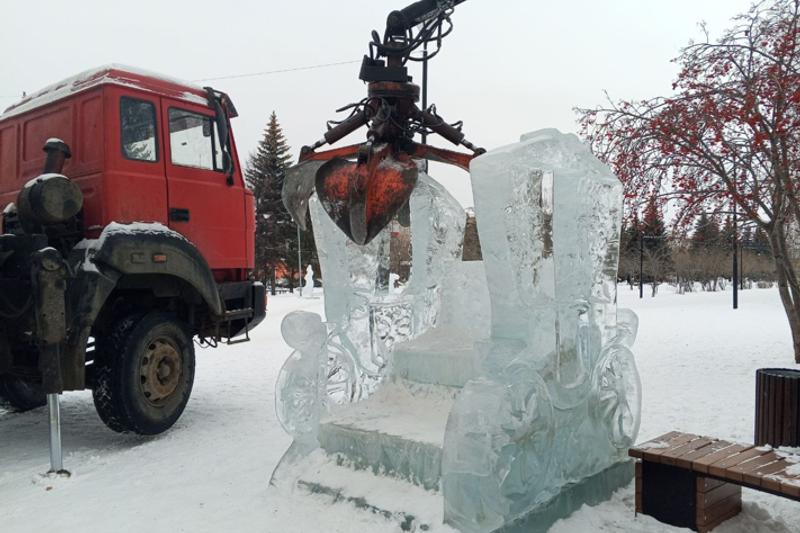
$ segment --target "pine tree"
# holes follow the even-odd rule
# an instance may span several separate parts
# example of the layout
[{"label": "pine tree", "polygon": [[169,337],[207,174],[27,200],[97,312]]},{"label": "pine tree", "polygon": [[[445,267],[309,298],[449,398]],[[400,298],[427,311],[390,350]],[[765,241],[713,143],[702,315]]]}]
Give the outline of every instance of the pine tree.
[{"label": "pine tree", "polygon": [[638,215],[634,212],[631,220],[624,220],[622,226],[620,236],[620,252],[618,272],[618,277],[625,280],[633,288],[634,279],[638,277],[639,271],[639,251],[641,228],[641,223],[639,222]]},{"label": "pine tree", "polygon": [[737,228],[733,224],[733,220],[731,216],[725,218],[725,221],[720,231],[720,238],[719,245],[727,249],[732,249],[735,243],[738,243]]},{"label": "pine tree", "polygon": [[756,254],[771,257],[772,253],[768,235],[759,227],[755,232],[752,238],[751,247]]},{"label": "pine tree", "polygon": [[620,249],[622,254],[630,253],[631,254],[638,254],[641,230],[641,224],[636,213],[634,213],[633,218],[629,221],[623,221],[620,240]]},{"label": "pine tree", "polygon": [[648,203],[644,212],[643,221],[641,228],[641,232],[644,237],[644,249],[656,252],[667,260],[669,255],[669,245],[666,232],[665,225],[659,206],[655,199],[651,199]]},{"label": "pine tree", "polygon": [[717,221],[715,217],[709,217],[704,211],[698,219],[692,238],[692,245],[695,250],[707,250],[715,248],[720,244],[721,232]]},{"label": "pine tree", "polygon": [[645,265],[644,277],[652,284],[652,297],[656,296],[659,284],[665,281],[672,263],[671,253],[664,222],[659,204],[653,197],[648,203],[643,214],[643,220],[640,231],[641,235],[640,246],[643,245],[643,257]]},{"label": "pine tree", "polygon": [[[275,283],[275,274],[277,270],[288,270],[290,274],[290,287],[294,289],[294,276],[297,271],[297,226],[283,204],[281,195],[284,179],[291,160],[290,149],[276,115],[273,111],[256,151],[250,155],[245,173],[247,182],[254,194],[256,206],[256,238],[255,253],[257,278],[270,284],[274,295]],[[302,248],[306,264],[312,261],[317,264],[312,231],[307,231],[302,237]]]}]

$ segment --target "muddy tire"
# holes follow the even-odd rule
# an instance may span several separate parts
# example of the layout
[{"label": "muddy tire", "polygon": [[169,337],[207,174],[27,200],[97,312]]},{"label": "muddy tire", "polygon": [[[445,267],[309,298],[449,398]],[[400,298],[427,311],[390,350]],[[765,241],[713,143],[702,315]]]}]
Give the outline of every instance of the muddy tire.
[{"label": "muddy tire", "polygon": [[46,405],[47,401],[46,395],[38,385],[24,381],[18,378],[10,376],[0,376],[0,405],[5,406],[14,411],[22,412],[34,409]]},{"label": "muddy tire", "polygon": [[170,428],[180,417],[190,397],[194,379],[195,355],[191,335],[184,324],[171,314],[158,312],[143,315],[131,315],[121,319],[104,339],[98,341],[98,353],[95,361],[93,397],[96,409],[100,417],[109,428],[118,432],[132,432],[144,435],[156,435]]}]

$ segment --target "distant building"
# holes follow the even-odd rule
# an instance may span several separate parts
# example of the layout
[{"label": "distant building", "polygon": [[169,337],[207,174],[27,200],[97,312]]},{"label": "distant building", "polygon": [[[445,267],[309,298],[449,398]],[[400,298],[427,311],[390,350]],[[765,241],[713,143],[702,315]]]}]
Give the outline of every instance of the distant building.
[{"label": "distant building", "polygon": [[467,218],[465,228],[465,232],[463,244],[462,261],[482,261],[482,252],[479,237],[476,217],[473,209],[469,207],[466,211]]},{"label": "distant building", "polygon": [[397,275],[400,283],[407,283],[411,273],[412,253],[411,228],[402,226],[396,219],[391,222],[390,227],[391,234],[390,243],[390,272]]}]

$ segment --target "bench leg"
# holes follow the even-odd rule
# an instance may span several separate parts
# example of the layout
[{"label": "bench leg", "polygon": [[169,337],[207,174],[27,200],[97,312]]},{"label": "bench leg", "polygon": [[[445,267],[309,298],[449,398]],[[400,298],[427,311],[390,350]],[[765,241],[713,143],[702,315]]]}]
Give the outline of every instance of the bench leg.
[{"label": "bench leg", "polygon": [[741,512],[742,505],[741,498],[742,491],[740,486],[731,483],[727,483],[697,475],[696,509],[697,531],[701,533],[708,533],[723,522],[735,516]]},{"label": "bench leg", "polygon": [[648,461],[637,463],[636,472],[636,512],[648,515],[664,523],[678,527],[688,528],[703,533],[708,532],[721,523],[741,512],[741,486],[723,482],[701,476],[690,470]]},{"label": "bench leg", "polygon": [[635,513],[638,514],[643,513],[642,500],[642,462],[637,460],[635,463]]}]

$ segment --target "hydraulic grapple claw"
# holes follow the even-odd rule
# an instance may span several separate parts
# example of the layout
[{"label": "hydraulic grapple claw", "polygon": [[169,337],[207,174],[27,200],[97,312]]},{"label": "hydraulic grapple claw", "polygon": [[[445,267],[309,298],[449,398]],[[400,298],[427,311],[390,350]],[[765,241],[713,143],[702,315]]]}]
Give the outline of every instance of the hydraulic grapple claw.
[{"label": "hydraulic grapple claw", "polygon": [[[449,124],[430,107],[424,110],[419,109],[420,88],[412,83],[406,65],[414,51],[424,43],[436,43],[437,51],[442,39],[449,31],[442,30],[454,7],[466,0],[419,0],[403,10],[391,12],[383,40],[374,32],[369,56],[365,56],[359,78],[368,84],[368,94],[365,99],[339,109],[351,112],[343,121],[331,122],[332,126],[319,141],[301,150],[300,164],[289,173],[284,184],[284,204],[304,228],[308,197],[312,192],[310,173],[314,168],[311,164],[321,165],[315,172],[314,185],[319,199],[332,220],[353,241],[362,245],[371,241],[396,215],[401,214],[404,222],[409,220],[407,204],[418,177],[418,167],[411,157],[451,164],[468,171],[471,160],[484,151],[465,139],[460,123]],[[413,142],[415,135],[436,133],[455,145],[467,147],[473,153],[461,153]],[[315,150],[327,144],[332,145],[363,126],[368,126],[367,142],[320,152]]]},{"label": "hydraulic grapple claw", "polygon": [[318,170],[316,177],[316,191],[321,204],[335,224],[354,242],[360,245],[367,244],[384,229],[408,201],[419,177],[417,164],[408,155],[401,152],[395,155],[388,146],[376,152],[371,154],[366,163],[353,162],[339,158],[329,161]]}]

